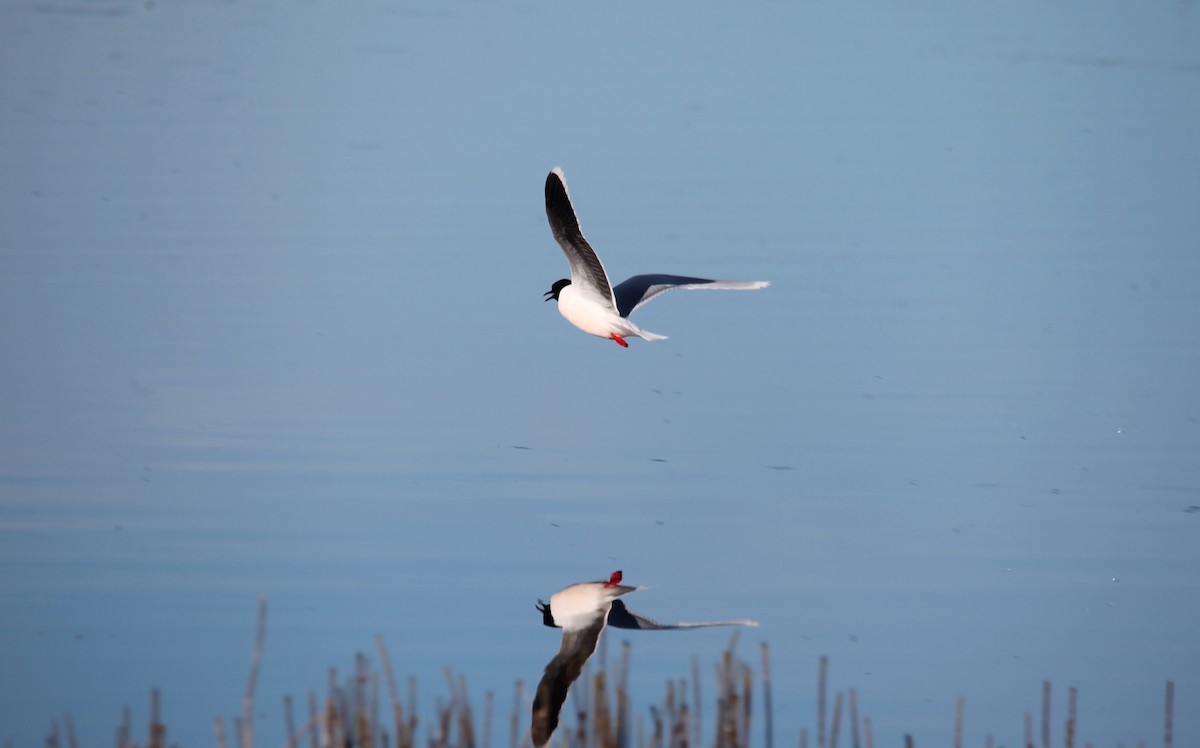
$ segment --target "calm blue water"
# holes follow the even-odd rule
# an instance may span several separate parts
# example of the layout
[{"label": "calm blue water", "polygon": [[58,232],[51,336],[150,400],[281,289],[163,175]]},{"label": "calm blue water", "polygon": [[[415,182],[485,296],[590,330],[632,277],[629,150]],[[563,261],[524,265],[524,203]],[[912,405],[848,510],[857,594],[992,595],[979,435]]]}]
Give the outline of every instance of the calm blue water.
[{"label": "calm blue water", "polygon": [[[1176,680],[1176,746],[1200,742],[1200,335],[1200,22],[1191,3],[1021,3],[974,9],[928,0],[883,10],[866,4],[620,5],[167,3],[70,0],[7,5],[0,19],[0,739],[35,746],[66,711],[88,744],[108,742],[125,704],[144,722],[150,687],[161,687],[172,741],[210,746],[212,717],[239,714],[259,594],[271,600],[267,648],[257,695],[264,744],[283,742],[282,696],[302,697],[384,635],[400,672],[417,674],[425,707],[443,692],[442,667],[466,673],[475,697],[490,689],[507,716],[514,681],[535,682],[558,643],[532,606],[562,586],[622,569],[640,591],[629,605],[662,621],[753,616],[764,625],[741,636],[740,652],[755,661],[760,640],[772,645],[778,744],[814,723],[817,658],[830,655],[835,687],[855,686],[879,745],[948,743],[956,696],[966,698],[966,739],[1015,745],[1049,678],[1061,724],[1068,685],[1080,688],[1080,744],[1159,740],[1164,681]],[[544,221],[541,183],[552,166],[565,168],[584,229],[615,277],[659,271],[773,281],[756,294],[673,294],[638,312],[639,324],[671,340],[623,349],[573,330],[541,296],[567,269]],[[729,636],[720,630],[634,637],[634,694],[646,705],[699,654],[708,673]]]}]

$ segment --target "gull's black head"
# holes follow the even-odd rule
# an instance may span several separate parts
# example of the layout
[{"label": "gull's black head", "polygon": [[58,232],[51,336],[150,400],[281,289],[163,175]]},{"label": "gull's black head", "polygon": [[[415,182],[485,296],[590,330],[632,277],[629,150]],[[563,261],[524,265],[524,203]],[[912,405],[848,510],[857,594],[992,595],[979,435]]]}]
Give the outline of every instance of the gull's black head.
[{"label": "gull's black head", "polygon": [[546,627],[558,628],[554,622],[553,616],[551,612],[550,605],[539,599],[538,603],[536,607],[543,616],[543,622]]},{"label": "gull's black head", "polygon": [[572,282],[568,279],[561,279],[554,282],[550,291],[546,292],[544,301],[548,301],[551,299],[558,300],[560,291]]}]

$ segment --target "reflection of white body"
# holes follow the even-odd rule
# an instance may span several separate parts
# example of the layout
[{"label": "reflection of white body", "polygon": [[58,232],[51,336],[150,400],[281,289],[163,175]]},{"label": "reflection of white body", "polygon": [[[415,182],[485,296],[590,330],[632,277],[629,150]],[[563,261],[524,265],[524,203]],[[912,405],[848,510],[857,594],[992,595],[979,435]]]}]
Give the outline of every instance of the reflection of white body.
[{"label": "reflection of white body", "polygon": [[613,600],[641,588],[621,585],[621,575],[617,573],[607,582],[590,582],[573,584],[551,595],[549,606],[554,626],[563,629],[564,634],[581,630],[597,625],[603,628],[605,617]]},{"label": "reflection of white body", "polygon": [[729,281],[659,274],[634,276],[613,287],[597,255],[583,236],[566,187],[565,178],[560,168],[555,168],[547,177],[545,191],[547,216],[554,236],[566,256],[571,269],[571,278],[556,281],[546,296],[558,300],[560,313],[575,326],[592,335],[612,339],[622,346],[626,346],[623,336],[636,336],[648,340],[662,340],[666,337],[642,330],[629,320],[628,316],[639,307],[665,291],[676,289],[751,290],[766,287],[768,282]]},{"label": "reflection of white body", "polygon": [[616,570],[607,582],[590,582],[574,584],[553,594],[549,604],[538,602],[545,626],[562,627],[563,633],[559,652],[547,665],[535,696],[532,713],[531,736],[535,748],[540,748],[548,743],[558,723],[560,712],[570,686],[578,677],[595,649],[606,624],[621,628],[658,630],[738,625],[757,626],[757,622],[746,620],[694,623],[661,624],[629,611],[619,597],[642,588],[621,585],[622,572]]}]

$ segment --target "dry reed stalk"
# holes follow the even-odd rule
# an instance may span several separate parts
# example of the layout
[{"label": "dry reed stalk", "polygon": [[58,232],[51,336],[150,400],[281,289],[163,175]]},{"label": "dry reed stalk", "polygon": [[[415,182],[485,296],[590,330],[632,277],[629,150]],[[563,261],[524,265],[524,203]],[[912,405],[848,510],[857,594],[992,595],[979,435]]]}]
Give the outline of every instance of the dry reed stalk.
[{"label": "dry reed stalk", "polygon": [[[308,702],[309,720],[315,727],[320,726],[317,708],[317,697],[315,692],[310,690],[308,698]],[[314,729],[309,734],[309,748],[319,748],[318,743],[319,739],[318,730]]]},{"label": "dry reed stalk", "polygon": [[360,704],[354,710],[353,714],[350,715],[352,722],[348,721],[348,724],[353,724],[353,729],[356,739],[352,739],[352,744],[364,748],[374,748],[375,735],[369,717],[369,711]]},{"label": "dry reed stalk", "polygon": [[452,737],[454,725],[454,719],[455,715],[452,703],[446,702],[439,698],[436,702],[437,719],[438,729],[436,741],[436,745],[440,748],[448,748],[453,745]]},{"label": "dry reed stalk", "polygon": [[369,661],[361,652],[356,654],[353,675],[346,692],[348,701],[347,708],[346,723],[352,726],[354,745],[364,748],[374,748],[375,732],[375,725],[372,717],[375,713],[371,706],[374,699],[368,692],[368,685],[372,684],[373,679],[370,673]]},{"label": "dry reed stalk", "polygon": [[721,691],[721,684],[719,680],[716,684],[716,724],[714,725],[713,744],[715,748],[723,748],[727,743],[725,735],[728,706],[726,701],[726,697]]},{"label": "dry reed stalk", "polygon": [[851,742],[852,748],[861,748],[860,740],[856,690],[849,687],[848,692],[849,718],[851,729]]},{"label": "dry reed stalk", "polygon": [[699,656],[693,655],[691,659],[691,674],[693,689],[692,734],[692,739],[695,745],[703,745],[702,707]]},{"label": "dry reed stalk", "polygon": [[753,674],[751,669],[743,663],[739,663],[742,670],[742,689],[743,697],[742,702],[743,706],[739,746],[750,746],[750,728],[752,720],[753,688]]},{"label": "dry reed stalk", "polygon": [[[583,672],[568,691],[568,698],[576,719],[575,742],[581,748],[587,748],[587,706],[591,697],[591,681],[590,668],[585,664]],[[559,736],[560,740],[568,736],[568,730],[561,726],[555,733]],[[562,709],[566,709],[565,701]]]},{"label": "dry reed stalk", "polygon": [[66,735],[67,744],[68,748],[78,748],[78,744],[71,714],[68,712],[64,714],[64,724]]},{"label": "dry reed stalk", "polygon": [[675,685],[673,681],[666,681],[663,700],[657,711],[658,717],[661,724],[660,735],[661,745],[665,748],[672,748],[678,715],[675,700]]},{"label": "dry reed stalk", "polygon": [[301,726],[298,731],[289,731],[287,740],[284,744],[284,748],[295,748],[305,733],[315,733],[317,725],[315,716],[313,716]]},{"label": "dry reed stalk", "polygon": [[1034,748],[1033,739],[1033,718],[1031,712],[1026,711],[1024,715],[1024,748]]},{"label": "dry reed stalk", "polygon": [[[286,694],[283,698],[283,702],[285,726],[285,734],[292,737],[296,734],[294,718],[292,697]],[[290,738],[285,748],[295,748],[295,738]]]},{"label": "dry reed stalk", "polygon": [[674,748],[689,748],[690,744],[689,734],[690,712],[689,706],[686,702],[681,705],[678,721],[674,725],[672,740]]},{"label": "dry reed stalk", "polygon": [[493,704],[493,691],[485,691],[484,719],[482,748],[491,748],[491,742],[490,738],[492,730]]},{"label": "dry reed stalk", "polygon": [[827,748],[826,739],[826,693],[828,658],[822,654],[819,660],[817,717],[817,748]]},{"label": "dry reed stalk", "polygon": [[419,721],[416,710],[416,683],[415,676],[410,675],[407,680],[408,688],[409,703],[406,717],[403,716],[403,710],[401,710],[401,719],[396,725],[396,748],[414,748],[416,740],[416,733]]},{"label": "dry reed stalk", "polygon": [[415,743],[415,734],[418,721],[417,714],[417,683],[415,675],[409,674],[407,679],[409,700],[408,719],[409,724],[407,730],[410,739]]},{"label": "dry reed stalk", "polygon": [[[452,679],[452,704],[456,710],[458,729],[458,742],[454,744],[462,748],[475,748],[476,740],[473,710],[471,706],[467,682],[465,675],[459,675],[456,679]],[[449,677],[449,669],[446,673]]]},{"label": "dry reed stalk", "polygon": [[219,716],[214,719],[214,731],[216,744],[217,748],[227,748],[226,732],[224,723],[222,718]]},{"label": "dry reed stalk", "polygon": [[874,748],[873,740],[872,725],[870,718],[864,718],[863,724],[865,748]]},{"label": "dry reed stalk", "polygon": [[455,678],[449,668],[443,668],[443,674],[449,694],[449,701],[440,707],[441,739],[441,746],[453,746],[452,737],[457,715],[457,702]]},{"label": "dry reed stalk", "polygon": [[833,715],[830,730],[830,748],[836,748],[840,730],[840,724],[842,709],[843,698],[841,692],[836,692],[835,697]]},{"label": "dry reed stalk", "polygon": [[243,704],[242,722],[240,734],[240,748],[253,748],[253,705],[254,693],[265,640],[267,608],[267,598],[263,595],[259,600],[255,641]]},{"label": "dry reed stalk", "polygon": [[1173,715],[1174,693],[1174,682],[1168,679],[1166,686],[1164,716],[1164,748],[1172,748],[1173,744]]},{"label": "dry reed stalk", "polygon": [[631,644],[625,640],[622,644],[622,649],[616,681],[616,709],[617,745],[623,748],[628,747],[629,707],[628,682],[630,667]]},{"label": "dry reed stalk", "polygon": [[1050,681],[1043,681],[1043,689],[1042,712],[1041,728],[1042,748],[1050,748],[1050,742],[1051,696],[1051,686]]},{"label": "dry reed stalk", "polygon": [[[587,703],[582,700],[588,697],[590,693],[581,695],[580,699],[575,701],[576,723],[575,744],[581,748],[587,748],[588,726],[587,711],[583,704]],[[568,730],[561,728],[555,732],[560,734],[560,738],[569,738]],[[587,679],[582,678],[575,683],[586,683]]]},{"label": "dry reed stalk", "polygon": [[122,720],[117,731],[117,748],[125,748],[133,743],[132,736],[132,715],[130,707],[127,706],[122,708]]},{"label": "dry reed stalk", "polygon": [[737,734],[736,715],[738,711],[738,697],[732,675],[733,660],[732,651],[728,650],[723,654],[723,664],[718,677],[718,692],[721,696],[718,701],[719,718],[716,738],[719,748],[735,748],[737,744]]},{"label": "dry reed stalk", "polygon": [[671,706],[671,722],[667,724],[671,729],[670,735],[667,736],[672,748],[684,748],[688,742],[688,721],[689,717],[688,702],[688,684],[685,680],[673,684],[672,693],[674,700]]},{"label": "dry reed stalk", "polygon": [[808,732],[807,728],[803,727],[800,730],[799,744],[799,748],[808,748]]},{"label": "dry reed stalk", "polygon": [[676,727],[679,717],[679,712],[676,701],[676,685],[674,681],[667,681],[665,688],[665,693],[662,705],[661,713],[664,718],[665,730],[667,745],[673,747],[676,734]]},{"label": "dry reed stalk", "polygon": [[765,748],[773,748],[773,712],[768,643],[762,642],[760,646],[763,693],[764,715],[764,732]]},{"label": "dry reed stalk", "polygon": [[323,745],[327,748],[344,745],[345,728],[342,719],[342,711],[339,704],[340,694],[337,685],[336,669],[330,668],[328,672],[327,683],[327,694],[325,702],[323,730]]},{"label": "dry reed stalk", "polygon": [[370,675],[368,698],[368,712],[371,716],[372,734],[377,735],[380,743],[380,748],[388,748],[387,741],[387,730],[380,721],[379,710],[381,691],[380,674],[373,671]]},{"label": "dry reed stalk", "polygon": [[594,716],[592,723],[596,746],[607,748],[612,740],[612,729],[608,698],[607,678],[605,672],[602,668],[594,677],[594,683],[592,709]]},{"label": "dry reed stalk", "polygon": [[731,703],[732,695],[728,693],[728,686],[722,672],[728,667],[729,652],[724,652],[722,658],[723,665],[718,666],[717,677],[717,720],[714,738],[717,748],[725,748],[731,745],[729,730]]},{"label": "dry reed stalk", "polygon": [[430,745],[439,748],[447,748],[452,745],[450,738],[453,721],[453,713],[451,705],[445,703],[439,698],[436,703],[437,718],[436,723],[438,727],[437,733]]},{"label": "dry reed stalk", "polygon": [[748,745],[753,708],[753,693],[754,675],[752,669],[744,662],[736,658],[734,654],[739,635],[735,632],[730,639],[730,643],[717,669],[718,689],[718,727],[715,739],[717,745],[723,748],[743,748]]},{"label": "dry reed stalk", "polygon": [[[650,706],[650,716],[653,726],[653,730],[650,739],[649,748],[663,748],[664,743],[663,736],[664,730],[661,715],[659,711],[655,706]],[[641,728],[639,724],[639,732]]]},{"label": "dry reed stalk", "polygon": [[1076,717],[1077,691],[1076,687],[1070,687],[1068,693],[1068,716],[1065,727],[1065,748],[1074,748],[1076,723]]},{"label": "dry reed stalk", "polygon": [[160,690],[156,688],[151,690],[151,721],[149,727],[148,743],[147,744],[148,748],[165,748],[166,742],[166,727],[160,720]]},{"label": "dry reed stalk", "polygon": [[522,680],[517,680],[514,687],[513,711],[510,717],[509,732],[509,748],[518,748],[518,737],[520,734],[520,728],[522,711],[521,708],[524,704],[524,684]]}]

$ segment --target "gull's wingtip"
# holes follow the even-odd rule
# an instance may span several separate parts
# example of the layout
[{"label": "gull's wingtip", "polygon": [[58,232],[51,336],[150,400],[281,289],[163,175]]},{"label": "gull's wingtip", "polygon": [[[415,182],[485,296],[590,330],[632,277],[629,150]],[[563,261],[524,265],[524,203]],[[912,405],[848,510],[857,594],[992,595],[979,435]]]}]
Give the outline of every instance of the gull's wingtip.
[{"label": "gull's wingtip", "polygon": [[676,284],[680,287],[691,289],[739,290],[757,290],[771,286],[769,281],[747,281],[718,279],[710,280],[698,280],[694,282],[686,282],[687,279],[681,279],[682,283]]},{"label": "gull's wingtip", "polygon": [[569,191],[567,186],[564,172],[560,166],[555,166],[546,177],[546,190],[552,189],[551,185],[555,182],[560,186],[563,192],[568,194],[568,202],[569,200]]}]

